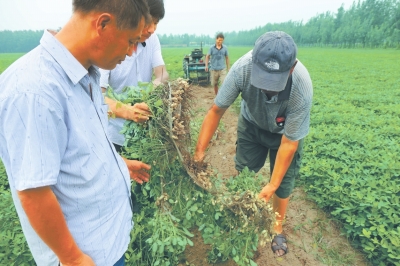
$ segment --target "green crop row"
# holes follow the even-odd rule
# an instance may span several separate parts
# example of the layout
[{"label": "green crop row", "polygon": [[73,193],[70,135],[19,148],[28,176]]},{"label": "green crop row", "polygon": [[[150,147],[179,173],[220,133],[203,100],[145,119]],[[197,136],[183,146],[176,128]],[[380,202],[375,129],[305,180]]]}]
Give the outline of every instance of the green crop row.
[{"label": "green crop row", "polygon": [[400,57],[399,51],[375,50],[340,50],[318,49],[300,49],[300,57],[311,73],[314,87],[314,100],[311,119],[311,129],[306,141],[301,181],[310,197],[344,225],[344,233],[353,240],[354,245],[362,249],[373,265],[400,265],[400,165],[398,159],[400,155],[400,89],[400,75],[395,74]]}]

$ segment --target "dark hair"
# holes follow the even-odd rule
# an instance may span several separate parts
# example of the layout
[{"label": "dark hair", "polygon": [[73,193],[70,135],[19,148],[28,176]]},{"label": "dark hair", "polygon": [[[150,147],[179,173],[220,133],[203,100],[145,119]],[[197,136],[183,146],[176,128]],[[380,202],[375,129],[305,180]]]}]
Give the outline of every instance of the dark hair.
[{"label": "dark hair", "polygon": [[146,21],[150,21],[149,8],[146,0],[73,0],[73,12],[77,12],[88,13],[92,11],[105,12],[113,14],[116,18],[116,23],[118,28],[123,29],[134,29],[138,27],[140,21],[144,17]]},{"label": "dark hair", "polygon": [[159,21],[160,20],[164,18],[165,12],[164,4],[163,0],[147,0],[147,2],[149,9],[151,17]]},{"label": "dark hair", "polygon": [[224,39],[224,37],[223,33],[219,33],[216,35],[216,39],[220,38]]}]

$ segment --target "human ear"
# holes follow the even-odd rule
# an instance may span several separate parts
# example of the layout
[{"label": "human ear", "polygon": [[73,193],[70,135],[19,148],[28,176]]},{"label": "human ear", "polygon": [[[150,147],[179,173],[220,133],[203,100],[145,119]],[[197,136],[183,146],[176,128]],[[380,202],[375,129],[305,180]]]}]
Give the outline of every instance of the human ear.
[{"label": "human ear", "polygon": [[96,27],[99,29],[104,30],[104,28],[110,24],[112,19],[112,15],[108,13],[103,13],[99,15],[96,22]]},{"label": "human ear", "polygon": [[292,72],[293,72],[296,65],[298,61],[297,59],[296,59],[293,65],[290,70],[290,74],[292,74]]}]

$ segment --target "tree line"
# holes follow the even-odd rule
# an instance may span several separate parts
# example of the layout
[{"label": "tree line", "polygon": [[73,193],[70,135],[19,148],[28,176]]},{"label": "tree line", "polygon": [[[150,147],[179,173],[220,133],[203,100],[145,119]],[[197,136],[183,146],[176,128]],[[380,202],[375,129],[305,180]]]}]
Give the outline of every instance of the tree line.
[{"label": "tree line", "polygon": [[[247,45],[252,46],[257,38],[264,33],[268,31],[279,30],[284,31],[291,35],[299,46],[328,46],[348,48],[353,47],[389,47],[400,48],[400,0],[367,0],[354,2],[352,6],[346,11],[342,5],[336,13],[328,12],[314,16],[307,23],[292,21],[281,23],[269,23],[264,26],[245,31],[236,31],[224,33],[225,37],[224,43],[228,45]],[[163,35],[159,36],[162,45],[186,45],[190,42],[199,42],[215,43],[215,36],[210,37],[185,34],[183,35]]]},{"label": "tree line", "polygon": [[[336,12],[327,12],[322,14],[318,14],[305,23],[302,21],[291,21],[280,23],[270,23],[247,31],[231,32],[225,32],[225,44],[239,46],[252,46],[257,38],[267,31],[278,30],[284,31],[291,35],[299,46],[327,46],[347,48],[362,48],[366,47],[371,48],[383,47],[400,48],[400,0],[358,0],[358,2],[354,1],[351,7],[346,11],[342,5]],[[0,31],[0,53],[27,52],[37,46],[42,35],[42,31]],[[194,43],[214,43],[215,36],[189,34],[177,35],[171,35],[163,34],[159,36],[161,45],[168,46],[189,46]]]}]

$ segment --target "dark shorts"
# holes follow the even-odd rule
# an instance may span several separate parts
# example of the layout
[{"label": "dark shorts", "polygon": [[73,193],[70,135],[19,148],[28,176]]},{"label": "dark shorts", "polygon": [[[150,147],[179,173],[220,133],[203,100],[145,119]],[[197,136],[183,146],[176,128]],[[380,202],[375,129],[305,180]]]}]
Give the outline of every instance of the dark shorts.
[{"label": "dark shorts", "polygon": [[[281,142],[282,135],[260,129],[239,115],[237,134],[237,143],[235,161],[235,166],[238,171],[243,170],[246,166],[251,170],[258,172],[264,165],[269,152],[270,166],[270,172],[273,172],[277,152]],[[289,197],[294,188],[295,180],[299,173],[301,162],[303,146],[303,139],[299,141],[298,147],[291,164],[284,177],[279,188],[275,193],[280,198],[285,198]]]}]

